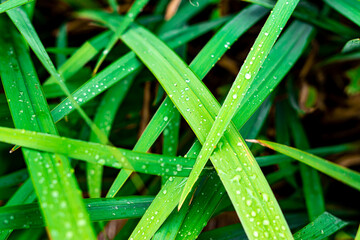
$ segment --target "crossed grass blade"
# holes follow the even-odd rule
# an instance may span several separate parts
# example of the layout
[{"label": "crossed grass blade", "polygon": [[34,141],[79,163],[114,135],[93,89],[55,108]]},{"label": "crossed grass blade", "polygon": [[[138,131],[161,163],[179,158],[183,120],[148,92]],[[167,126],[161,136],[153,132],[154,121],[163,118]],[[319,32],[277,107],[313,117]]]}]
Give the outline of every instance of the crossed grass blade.
[{"label": "crossed grass blade", "polygon": [[[312,28],[305,24],[296,21],[288,30],[285,36],[280,39],[272,54],[269,57],[264,65],[266,68],[261,71],[257,79],[256,89],[250,89],[246,97],[250,100],[255,96],[260,100],[255,102],[250,101],[242,106],[238,112],[236,124],[239,129],[249,118],[262,101],[264,101],[271,91],[282,79],[299,57],[312,38]],[[237,21],[243,22],[242,17],[248,20],[251,19],[250,16],[257,16],[257,14],[252,14],[252,11],[261,11],[261,8],[257,8],[255,5],[237,16],[220,30],[204,48],[194,60],[193,63],[201,63],[200,65],[191,63],[191,67],[201,78],[202,74],[206,74],[208,70],[204,66],[215,63],[218,57],[227,50],[222,47],[227,43],[227,39],[232,44],[242,32],[238,27]],[[142,219],[134,231],[134,233],[140,230],[150,237],[162,223],[165,218],[159,218],[153,213],[167,211],[169,215],[175,206],[178,196],[174,196],[172,200],[166,203],[167,208],[159,207],[152,203],[148,211]],[[267,156],[265,160],[259,158],[259,162],[264,166],[276,162],[286,160],[277,156]],[[160,116],[160,121],[164,116],[164,121],[171,119],[173,106],[171,102],[167,98],[161,107],[168,106],[168,114]],[[187,154],[187,156],[196,156],[200,150],[201,146],[198,141]],[[158,222],[157,226],[146,228],[148,223],[148,219],[154,217],[154,221]],[[161,189],[166,190],[173,187],[178,188],[177,182],[172,185],[166,185]],[[153,126],[151,121],[147,129],[151,129],[158,125]],[[158,111],[154,116],[153,121],[158,115]],[[222,35],[228,36],[222,39]],[[215,62],[209,62],[210,58]],[[291,65],[288,64],[290,61]]]},{"label": "crossed grass blade", "polygon": [[[214,155],[212,160],[241,220],[250,239],[258,238],[259,236],[272,237],[270,236],[285,237],[291,239],[292,237],[279,207],[273,194],[247,146],[232,124],[222,141]],[[139,27],[133,30],[130,30],[123,35],[122,39],[139,57],[144,62],[157,78],[177,108],[190,125],[200,141],[204,141],[208,131],[211,127],[219,107],[218,103],[203,84],[185,64],[165,45],[157,38],[144,29]],[[252,223],[253,217],[247,217],[253,214],[257,222],[264,223],[257,227]],[[139,233],[134,232],[133,238]],[[156,65],[153,62],[162,62]]]},{"label": "crossed grass blade", "polygon": [[194,162],[194,159],[187,158],[144,153],[136,152],[129,150],[117,148],[107,145],[96,143],[82,141],[58,136],[54,135],[9,128],[0,127],[0,141],[13,144],[18,144],[33,149],[47,152],[63,154],[69,157],[119,169],[122,168],[139,172],[158,175],[177,176],[188,176],[191,168]]},{"label": "crossed grass blade", "polygon": [[[72,237],[76,235],[89,239],[96,239],[93,230],[83,204],[79,189],[74,176],[68,159],[64,156],[40,152],[24,148],[23,152],[40,205],[48,228],[49,235],[54,239],[61,239]],[[11,24],[5,16],[1,16],[0,23],[3,29],[10,29],[3,32],[0,40],[4,50],[0,52],[1,77],[6,94],[13,119],[16,127],[54,134],[58,134],[50,114],[48,106],[42,92],[38,78],[31,60],[30,55],[23,39],[17,31],[9,24]],[[63,210],[58,212],[57,206],[62,206]],[[62,230],[67,228],[67,232]]]}]

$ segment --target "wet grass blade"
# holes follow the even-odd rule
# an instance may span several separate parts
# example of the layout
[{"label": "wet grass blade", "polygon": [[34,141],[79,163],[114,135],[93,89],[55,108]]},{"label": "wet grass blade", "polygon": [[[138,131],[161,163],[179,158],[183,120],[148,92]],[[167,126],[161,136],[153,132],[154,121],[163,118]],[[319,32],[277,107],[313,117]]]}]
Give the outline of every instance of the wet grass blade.
[{"label": "wet grass blade", "polygon": [[[244,104],[240,109],[236,123],[237,127],[240,128],[254,112],[259,105],[264,101],[271,91],[280,81],[285,75],[291,67],[288,63],[294,64],[311,39],[312,28],[305,24],[296,21],[289,29],[284,37],[279,40],[277,46],[275,46],[274,51],[268,58],[265,64],[266,68],[259,73],[256,88],[249,91],[246,97],[250,100],[257,94],[259,101]],[[228,43],[230,46],[244,30],[238,28],[238,22],[245,22],[255,16],[259,16],[259,10],[263,15],[267,12],[257,6],[252,6],[240,13],[230,22],[221,29],[208,43],[194,60],[190,66],[193,70],[200,78],[206,74],[209,70],[209,64],[214,64],[217,60],[226,50],[223,46]],[[165,123],[172,117],[173,104],[167,97],[161,106],[162,109],[169,109],[165,112],[158,110],[147,129],[158,129],[159,125],[158,121]],[[172,202],[167,204],[167,208],[160,207],[155,205],[151,205],[152,212],[146,213],[134,232],[139,230],[148,223],[148,219],[152,217],[151,213],[155,211],[167,211],[169,215],[172,211],[172,207],[177,205]],[[283,158],[278,155],[276,156],[259,157],[259,162],[261,165],[274,164],[289,158],[285,156]],[[187,154],[189,156],[196,156],[202,147],[198,141]],[[143,231],[150,236],[157,230],[155,229],[147,228]],[[155,126],[151,123],[157,119]],[[343,151],[348,148],[345,145],[344,149],[340,148]],[[159,219],[155,215],[154,221]],[[157,228],[161,225],[160,219]],[[144,136],[151,135],[151,130],[148,134]],[[207,60],[212,58],[213,62]],[[261,80],[266,79],[268,80],[265,82]],[[172,201],[177,201],[174,197]],[[223,38],[220,36],[227,36]],[[206,69],[204,66],[208,66]]]},{"label": "wet grass blade", "polygon": [[[69,238],[76,235],[88,239],[96,239],[88,217],[85,211],[79,189],[74,176],[68,159],[61,155],[43,153],[29,149],[23,147],[22,151],[43,213],[50,236],[54,239],[60,239]],[[23,39],[11,24],[3,15],[0,21],[3,31],[0,39],[3,50],[0,54],[1,75],[2,81],[13,119],[16,127],[26,129],[38,131],[57,135],[58,133],[50,115],[49,108],[43,95],[38,78],[31,60],[30,55]],[[60,212],[57,207],[64,208]],[[66,227],[67,231],[63,231]]]},{"label": "wet grass blade", "polygon": [[[110,38],[114,34],[110,31],[105,31],[82,44],[76,51],[63,65],[58,68],[58,72],[62,75],[65,81],[71,77],[89,62],[101,49],[105,47]],[[44,83],[44,85],[53,84],[51,83],[56,83],[56,79],[51,75]]]},{"label": "wet grass blade", "polygon": [[[131,52],[129,52],[111,64],[106,68],[100,72],[94,77],[89,80],[78,89],[72,95],[75,101],[80,105],[84,104],[97,96],[121,80],[138,70],[139,70],[142,65],[140,61],[136,59],[135,54]],[[183,44],[217,27],[224,22],[224,19],[204,24],[194,25],[193,27],[189,27],[163,37],[167,42],[170,41],[169,45],[174,48]],[[67,115],[74,111],[74,108],[70,99],[66,98],[51,111],[54,121],[57,122]],[[88,12],[86,16],[90,16],[90,12]],[[177,40],[171,41],[173,38],[177,38]]]},{"label": "wet grass blade", "polygon": [[26,40],[29,45],[45,68],[56,81],[59,85],[61,89],[68,97],[74,107],[89,126],[91,130],[95,132],[102,141],[106,141],[107,139],[92,122],[88,116],[74,99],[65,84],[63,78],[57,71],[55,67],[45,49],[30,20],[27,14],[20,8],[16,8],[6,12],[16,27]]},{"label": "wet grass blade", "polygon": [[313,168],[354,188],[360,191],[360,174],[357,172],[331,162],[327,160],[297,149],[280,144],[268,141],[262,140],[247,140],[249,141],[260,144],[297,160],[308,165]]},{"label": "wet grass blade", "polygon": [[98,60],[93,72],[95,74],[98,70],[108,54],[115,45],[118,40],[119,36],[133,23],[135,19],[145,6],[148,2],[150,0],[136,0],[131,7],[122,20],[122,21],[117,29],[116,28],[115,34],[108,43]]},{"label": "wet grass blade", "polygon": [[72,158],[116,168],[124,168],[150,174],[174,176],[188,176],[194,162],[194,159],[153,154],[134,152],[134,151],[117,148],[111,146],[61,137],[54,135],[9,128],[0,127],[0,141],[8,143],[21,145],[25,147],[42,151],[62,154]]},{"label": "wet grass blade", "polygon": [[[86,209],[90,217],[91,221],[106,221],[118,219],[138,218],[142,216],[150,204],[153,200],[153,197],[145,196],[130,196],[128,197],[122,197],[110,199],[85,199]],[[15,206],[3,207],[0,208],[0,220],[6,224],[0,224],[0,230],[31,228],[40,227],[44,226],[44,220],[41,215],[41,211],[37,203],[30,204],[20,205]]]},{"label": "wet grass blade", "polygon": [[0,4],[0,14],[7,11],[17,7],[21,6],[30,2],[35,1],[33,0],[10,0],[6,1]]},{"label": "wet grass blade", "polygon": [[[106,92],[101,101],[94,119],[94,124],[96,124],[103,133],[108,137],[117,111],[119,107],[126,95],[129,89],[132,84],[136,74],[132,74],[123,81],[118,83]],[[102,180],[103,166],[98,164],[87,163],[87,180],[89,192],[90,197],[96,198],[101,196],[101,186]],[[100,142],[95,134],[91,133],[90,138],[90,142]]]},{"label": "wet grass blade", "polygon": [[197,179],[210,156],[229,125],[239,106],[254,79],[286,23],[290,17],[298,2],[298,0],[291,1],[283,0],[279,0],[275,6],[269,17],[258,36],[245,61],[241,68],[239,73],[234,82],[223,104],[210,131],[207,136],[205,141],[183,191],[182,196],[180,200],[179,207],[180,208]]},{"label": "wet grass blade", "polygon": [[[28,203],[32,203],[36,198],[36,194],[35,194],[31,179],[28,179],[23,183],[8,201],[5,206],[7,207],[10,206],[19,205]],[[3,240],[7,240],[10,235],[13,231],[13,229],[9,229],[5,230],[0,230],[0,239]]]},{"label": "wet grass blade", "polygon": [[[191,201],[191,205],[185,204],[180,211],[174,211],[158,231],[154,237],[155,238],[160,235],[158,239],[196,239],[215,212],[221,203],[222,200],[227,197],[224,188],[215,172],[210,172],[205,179],[202,180],[196,190],[197,191]],[[262,107],[255,113],[241,130],[247,137],[252,136],[257,136],[257,135],[266,119],[266,117],[270,109],[272,101],[265,101]]]},{"label": "wet grass blade", "polygon": [[324,213],[318,216],[314,221],[310,223],[299,231],[294,234],[294,239],[296,240],[307,239],[318,240],[323,239],[331,235],[342,228],[348,225],[348,223],[334,216],[327,212],[324,212]]},{"label": "wet grass blade", "polygon": [[[231,125],[221,145],[219,145],[216,152],[213,156],[212,161],[219,174],[222,181],[247,232],[249,238],[254,239],[260,236],[283,236],[291,239],[292,237],[275,198],[262,173],[255,161],[250,151],[236,129]],[[213,123],[216,115],[219,109],[219,104],[210,92],[186,65],[165,45],[157,38],[149,32],[142,28],[138,27],[128,31],[122,36],[122,40],[131,48],[155,75],[181,114],[188,122],[200,141],[204,142],[205,138]],[[246,215],[253,213],[259,222],[266,223],[256,227]],[[161,65],[153,63],[161,61]],[[135,229],[134,237],[138,234]],[[251,180],[248,176],[255,176]],[[280,229],[275,231],[275,228]],[[259,211],[256,209],[263,209]]]},{"label": "wet grass blade", "polygon": [[337,11],[358,25],[359,27],[360,25],[360,3],[359,1],[351,0],[325,0],[326,3],[330,5],[333,9]]}]

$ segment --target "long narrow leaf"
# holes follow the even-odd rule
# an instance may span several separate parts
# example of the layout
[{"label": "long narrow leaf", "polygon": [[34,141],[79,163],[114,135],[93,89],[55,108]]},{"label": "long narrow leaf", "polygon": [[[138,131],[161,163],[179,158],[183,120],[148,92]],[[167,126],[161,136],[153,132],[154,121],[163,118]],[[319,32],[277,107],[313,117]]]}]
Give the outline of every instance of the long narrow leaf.
[{"label": "long narrow leaf", "polygon": [[[90,216],[91,221],[107,221],[117,219],[137,218],[142,216],[147,208],[153,200],[153,197],[141,196],[132,196],[128,197],[124,197],[109,199],[88,199],[84,200],[88,212]],[[32,204],[20,205],[8,207],[0,207],[0,221],[5,224],[0,225],[0,230],[40,227],[44,226],[44,220],[41,214],[38,204],[34,203]]]},{"label": "long narrow leaf", "polygon": [[189,192],[200,174],[202,169],[211,155],[226,129],[229,125],[247,91],[254,79],[276,40],[290,17],[298,2],[298,0],[289,1],[285,0],[279,0],[275,6],[267,21],[263,27],[244,63],[241,68],[239,73],[234,82],[223,104],[210,131],[207,136],[200,153],[199,154],[195,165],[183,191],[179,206],[180,208]]},{"label": "long narrow leaf", "polygon": [[313,168],[336,179],[341,182],[350,186],[360,191],[360,173],[336,164],[319,157],[297,149],[280,144],[268,141],[262,140],[247,140],[249,141],[260,144],[264,146],[272,149],[283,154],[293,158],[312,167]]},{"label": "long narrow leaf", "polygon": [[[289,230],[274,196],[264,177],[254,159],[250,151],[236,129],[231,125],[230,129],[226,132],[224,140],[214,155],[212,160],[242,222],[250,239],[254,239],[260,236],[272,236],[292,238]],[[166,46],[157,38],[144,29],[138,27],[125,33],[121,38],[141,59],[155,75],[171,99],[182,115],[188,122],[200,141],[204,142],[208,131],[212,125],[219,107],[218,103],[208,90],[186,65]],[[258,222],[265,222],[265,224],[257,226],[252,223],[253,219],[246,216],[251,213],[256,216]],[[135,230],[132,237],[136,237],[139,233]],[[155,60],[163,64],[155,64]],[[249,176],[254,176],[250,180]]]}]

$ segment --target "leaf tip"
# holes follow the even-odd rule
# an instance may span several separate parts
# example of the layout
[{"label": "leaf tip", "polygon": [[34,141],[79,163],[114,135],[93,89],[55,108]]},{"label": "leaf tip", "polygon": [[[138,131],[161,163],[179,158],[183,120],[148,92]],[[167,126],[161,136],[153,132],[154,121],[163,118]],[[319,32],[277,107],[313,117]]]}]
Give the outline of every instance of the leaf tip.
[{"label": "leaf tip", "polygon": [[268,148],[273,149],[270,145],[266,144],[264,141],[255,139],[246,139],[247,143],[248,142],[259,144],[263,146]]}]

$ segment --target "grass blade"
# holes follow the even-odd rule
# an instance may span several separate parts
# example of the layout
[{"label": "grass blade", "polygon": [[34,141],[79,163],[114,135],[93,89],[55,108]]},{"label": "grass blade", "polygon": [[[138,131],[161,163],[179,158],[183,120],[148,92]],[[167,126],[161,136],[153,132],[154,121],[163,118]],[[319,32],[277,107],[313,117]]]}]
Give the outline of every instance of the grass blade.
[{"label": "grass blade", "polygon": [[360,191],[360,174],[357,172],[331,162],[324,159],[308,153],[297,149],[280,144],[268,141],[262,140],[247,140],[249,141],[260,144],[297,160],[308,165],[313,168],[354,188]]},{"label": "grass blade", "polygon": [[360,14],[359,16],[360,10],[360,2],[355,0],[325,0],[326,3],[330,5],[333,9],[337,11],[358,25],[359,27],[360,25]]},{"label": "grass blade", "polygon": [[[132,74],[123,81],[118,83],[106,92],[101,101],[94,119],[94,124],[96,124],[103,133],[108,137],[118,108],[125,97],[136,75],[137,74]],[[95,198],[100,197],[101,193],[101,188],[103,167],[102,165],[90,163],[87,163],[87,180],[89,191],[89,196]],[[90,138],[90,142],[100,142],[95,134],[91,133]]]},{"label": "grass blade", "polygon": [[[300,164],[300,172],[303,184],[304,193],[307,209],[309,216],[309,220],[312,221],[319,216],[325,211],[325,203],[323,193],[322,186],[319,175],[316,170],[304,164]],[[288,114],[289,123],[292,134],[296,147],[305,150],[310,148],[309,141],[308,143],[307,137],[298,117],[294,114],[297,112],[291,110]]]},{"label": "grass blade", "polygon": [[34,1],[32,0],[8,0],[0,4],[0,14],[7,11],[17,7],[21,6],[25,4]]},{"label": "grass blade", "polygon": [[298,0],[291,1],[283,0],[285,1],[279,0],[273,10],[261,31],[245,61],[228,94],[207,137],[202,149],[197,158],[196,163],[189,177],[182,194],[179,205],[180,208],[191,189],[195,183],[202,170],[231,121],[243,99],[247,91],[254,79],[276,40],[290,17],[298,2]]},{"label": "grass blade", "polygon": [[303,239],[307,239],[318,240],[326,238],[347,225],[349,224],[325,211],[324,213],[318,216],[314,221],[310,223],[302,229],[294,234],[294,239],[299,240]]},{"label": "grass blade", "polygon": [[68,89],[64,83],[63,77],[58,73],[56,69],[39,38],[30,20],[25,12],[21,8],[18,8],[7,11],[8,15],[14,24],[18,29],[41,62],[47,71],[55,78],[61,89],[68,97],[75,108],[79,113],[91,129],[97,134],[99,138],[103,140],[104,136],[102,134],[92,122],[86,114],[81,108],[71,95]]},{"label": "grass blade", "polygon": [[[242,222],[250,239],[254,239],[260,236],[283,236],[291,239],[292,237],[286,223],[273,195],[266,181],[248,148],[232,124],[222,144],[212,160]],[[217,112],[219,105],[212,95],[187,66],[167,47],[157,38],[147,31],[139,27],[128,31],[122,36],[122,40],[135,52],[154,74],[157,78],[182,115],[188,122],[200,141],[204,142],[207,132],[211,127]],[[265,225],[255,226],[246,215],[251,213],[253,210],[259,222],[265,221]],[[156,61],[162,63],[161,67],[153,63]],[[255,176],[255,178],[250,180],[248,176]],[[137,234],[135,229],[133,238]],[[269,216],[277,216],[276,219]],[[263,209],[260,212],[256,209]],[[170,79],[174,82],[166,81]],[[240,161],[239,156],[243,156]],[[236,179],[241,179],[241,183]],[[147,41],[143,41],[146,37]],[[280,229],[275,231],[275,228]]]},{"label": "grass blade", "polygon": [[[50,236],[54,239],[59,239],[70,238],[75,235],[88,239],[95,239],[94,233],[88,217],[85,211],[79,189],[74,176],[71,171],[71,167],[68,160],[65,156],[38,152],[24,147],[22,150],[38,198],[44,215]],[[0,54],[1,77],[16,128],[21,128],[45,132],[57,135],[58,133],[52,120],[47,103],[42,93],[38,79],[27,48],[23,39],[12,25],[9,30],[9,22],[4,16],[0,19],[1,29],[8,29],[2,32],[0,40],[4,50]],[[62,212],[57,209],[58,205],[63,207]],[[66,227],[67,231],[63,231]]]},{"label": "grass blade", "polygon": [[[110,199],[85,199],[84,202],[90,217],[91,221],[106,221],[118,219],[137,218],[142,216],[150,204],[153,200],[153,197],[143,196],[131,196],[129,197],[122,197]],[[44,220],[41,214],[40,209],[37,203],[30,204],[20,205],[15,206],[3,207],[0,208],[0,220],[6,224],[0,225],[0,230],[40,227],[44,226]]]},{"label": "grass blade", "polygon": [[[300,22],[296,22],[286,33],[286,37],[281,38],[274,50],[265,63],[266,68],[262,70],[258,76],[257,89],[248,92],[247,96],[250,101],[255,95],[261,100],[254,103],[244,104],[240,109],[236,123],[239,129],[253,113],[260,103],[265,100],[269,93],[268,89],[273,89],[286,74],[290,67],[289,62],[294,63],[308,44],[311,38],[312,28]],[[205,68],[206,64],[214,64],[216,61],[226,50],[223,46],[228,42],[231,44],[238,38],[238,34],[242,34],[241,30],[237,26],[239,25],[237,21],[246,22],[246,19],[250,19],[254,16],[258,16],[260,10],[264,14],[267,12],[257,6],[252,6],[240,13],[230,22],[222,28],[202,50],[193,62],[202,64],[191,64],[190,66],[199,77],[203,76],[200,74],[206,74],[209,68]],[[151,125],[152,121],[156,119],[160,121],[171,119],[173,106],[168,97],[161,107],[168,107],[168,111],[159,117],[158,111],[150,123],[147,129],[154,129],[160,125]],[[267,156],[265,161],[261,156],[258,162],[263,165],[278,163],[282,158],[277,157]],[[169,215],[175,205],[171,201],[171,205],[167,203],[167,208],[160,208],[155,205],[151,205],[152,212],[157,211],[167,211]],[[201,145],[198,143],[186,154],[189,156],[196,156],[201,149]],[[143,218],[134,232],[140,230],[141,226],[146,226],[148,221],[147,219],[151,217],[151,212],[148,213]],[[157,229],[146,228],[145,232],[151,236]],[[214,61],[210,63],[203,59],[211,59]],[[221,38],[220,35],[224,35],[227,37]],[[155,215],[154,221],[158,220]],[[268,80],[265,82],[261,80],[266,79]],[[246,27],[244,23],[240,25]],[[240,110],[246,109],[246,112]],[[158,226],[162,223],[160,220]],[[291,38],[296,35],[296,38]]]},{"label": "grass blade", "polygon": [[8,143],[21,145],[25,147],[47,152],[58,153],[77,159],[99,164],[115,168],[125,168],[129,170],[151,174],[156,174],[172,176],[188,176],[191,168],[194,162],[194,159],[153,154],[135,152],[106,145],[67,138],[54,135],[16,129],[0,127],[0,141]]},{"label": "grass blade", "polygon": [[148,2],[150,0],[136,0],[133,4],[130,9],[127,13],[122,20],[121,24],[119,26],[115,31],[116,35],[113,36],[106,47],[105,48],[100,57],[94,69],[93,73],[95,74],[98,70],[100,66],[113,47],[114,47],[120,35],[129,27],[131,23],[133,23],[135,19],[145,6]]}]

